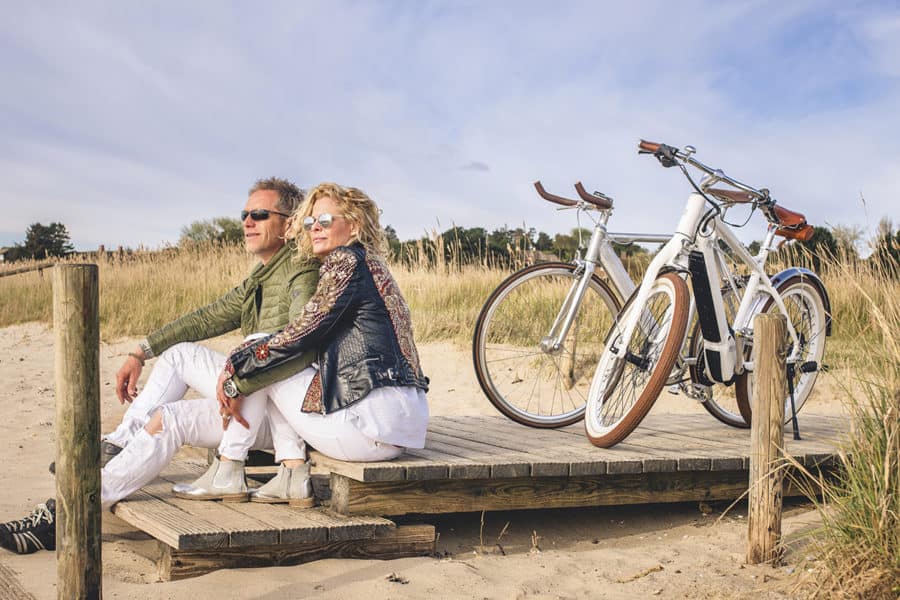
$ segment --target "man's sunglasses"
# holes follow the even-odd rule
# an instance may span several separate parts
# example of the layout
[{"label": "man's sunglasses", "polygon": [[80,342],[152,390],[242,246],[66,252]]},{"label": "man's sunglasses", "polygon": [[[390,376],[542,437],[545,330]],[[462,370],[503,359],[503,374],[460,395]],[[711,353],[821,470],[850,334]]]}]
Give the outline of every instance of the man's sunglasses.
[{"label": "man's sunglasses", "polygon": [[328,229],[333,225],[334,219],[340,217],[337,215],[332,215],[329,213],[321,213],[318,217],[308,216],[303,219],[302,224],[304,230],[310,231],[317,221],[323,229]]},{"label": "man's sunglasses", "polygon": [[255,209],[250,211],[242,210],[240,214],[241,220],[242,222],[246,220],[248,216],[254,221],[263,221],[268,219],[271,214],[276,214],[287,218],[291,215],[276,211],[265,209]]}]

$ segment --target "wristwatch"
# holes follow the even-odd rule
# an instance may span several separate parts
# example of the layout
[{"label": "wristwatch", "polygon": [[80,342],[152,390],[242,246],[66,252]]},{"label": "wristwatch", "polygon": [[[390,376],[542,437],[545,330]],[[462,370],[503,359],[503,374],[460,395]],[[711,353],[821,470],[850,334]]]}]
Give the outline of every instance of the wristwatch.
[{"label": "wristwatch", "polygon": [[231,398],[235,398],[240,395],[240,393],[233,379],[227,379],[223,384],[223,391],[226,397]]}]

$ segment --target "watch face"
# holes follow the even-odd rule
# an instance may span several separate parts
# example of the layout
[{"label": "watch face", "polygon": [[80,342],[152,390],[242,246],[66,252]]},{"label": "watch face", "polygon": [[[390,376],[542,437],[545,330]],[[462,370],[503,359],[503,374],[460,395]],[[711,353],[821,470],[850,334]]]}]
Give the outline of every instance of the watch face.
[{"label": "watch face", "polygon": [[238,390],[236,384],[230,378],[224,382],[223,386],[223,390],[226,396],[230,398],[235,398],[238,394]]}]

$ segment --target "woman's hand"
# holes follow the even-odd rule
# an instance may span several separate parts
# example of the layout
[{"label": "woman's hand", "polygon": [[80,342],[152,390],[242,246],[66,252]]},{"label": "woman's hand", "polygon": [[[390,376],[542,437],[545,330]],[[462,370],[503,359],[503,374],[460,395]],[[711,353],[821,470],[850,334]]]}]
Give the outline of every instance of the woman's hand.
[{"label": "woman's hand", "polygon": [[218,379],[216,387],[216,397],[220,407],[220,414],[223,420],[222,424],[223,430],[228,428],[231,420],[233,418],[244,427],[249,429],[249,424],[239,412],[244,398],[243,394],[231,399],[224,394],[224,382],[232,376],[228,372],[223,370]]}]

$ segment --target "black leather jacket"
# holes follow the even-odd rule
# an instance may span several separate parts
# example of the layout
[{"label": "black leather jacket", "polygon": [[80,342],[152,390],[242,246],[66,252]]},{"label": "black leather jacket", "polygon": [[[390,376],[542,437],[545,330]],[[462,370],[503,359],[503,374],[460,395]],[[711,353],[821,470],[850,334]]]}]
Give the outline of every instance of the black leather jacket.
[{"label": "black leather jacket", "polygon": [[244,383],[310,349],[317,349],[319,369],[303,401],[302,411],[327,414],[346,407],[362,399],[374,388],[385,386],[414,386],[427,391],[428,379],[423,375],[413,337],[409,309],[386,265],[380,257],[369,255],[360,244],[336,248],[324,258],[316,291],[299,316],[280,332],[244,345],[231,353],[226,368],[241,391]]}]

